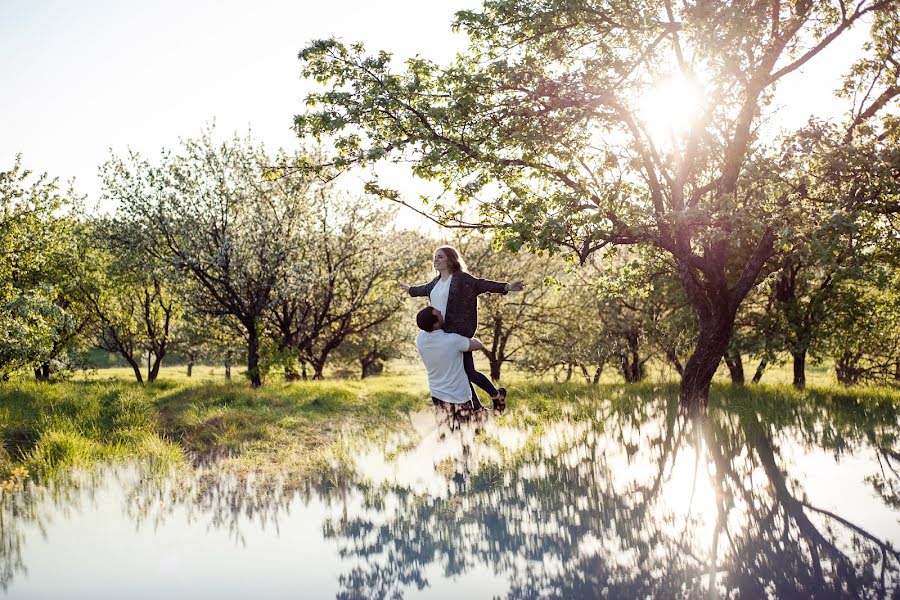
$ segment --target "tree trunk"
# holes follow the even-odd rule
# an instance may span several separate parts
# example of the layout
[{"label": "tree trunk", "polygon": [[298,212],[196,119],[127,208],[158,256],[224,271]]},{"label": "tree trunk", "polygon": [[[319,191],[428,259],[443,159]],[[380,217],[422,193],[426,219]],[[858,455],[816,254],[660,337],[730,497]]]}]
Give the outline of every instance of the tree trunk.
[{"label": "tree trunk", "polygon": [[259,366],[259,341],[258,332],[255,327],[248,327],[247,371],[247,376],[249,379],[252,387],[261,387],[262,381]]},{"label": "tree trunk", "polygon": [[573,372],[573,365],[570,363],[568,366],[566,377],[564,381],[564,382],[568,383],[571,379]]},{"label": "tree trunk", "polygon": [[605,364],[604,362],[600,362],[597,366],[595,371],[594,376],[592,381],[593,385],[597,385],[599,383]]},{"label": "tree trunk", "polygon": [[676,370],[680,377],[682,374],[683,376],[684,368],[681,362],[678,358],[675,352],[671,350],[666,350],[665,355],[667,359],[673,366]]},{"label": "tree trunk", "polygon": [[757,384],[759,383],[768,363],[768,358],[764,358],[760,360],[751,383]]},{"label": "tree trunk", "polygon": [[123,353],[123,356],[132,368],[134,372],[137,382],[143,384],[143,378],[140,365],[136,361],[133,356]]},{"label": "tree trunk", "polygon": [[850,386],[854,385],[858,382],[860,374],[858,366],[859,355],[845,350],[835,361],[835,369],[837,381],[841,384],[846,386]]},{"label": "tree trunk", "polygon": [[[763,267],[773,254],[775,235],[773,228],[768,227],[755,247],[736,281],[730,285],[726,275],[726,243],[723,239],[704,246],[702,258],[689,254],[689,238],[685,236],[673,241],[677,252],[684,252],[685,256],[677,256],[681,281],[700,327],[695,350],[685,366],[681,382],[680,399],[682,406],[689,412],[695,412],[707,406],[710,386],[715,373],[731,341],[738,307],[752,288]],[[730,185],[720,189],[727,193],[734,192]]]},{"label": "tree trunk", "polygon": [[806,380],[805,376],[806,350],[801,350],[803,351],[792,352],[793,360],[793,386],[798,389],[801,390],[805,389]]},{"label": "tree trunk", "polygon": [[500,381],[502,361],[490,360],[490,376],[493,381],[498,382]]},{"label": "tree trunk", "polygon": [[194,365],[194,363],[192,362],[188,362],[187,367],[187,376],[188,378],[192,377],[192,369]]},{"label": "tree trunk", "polygon": [[622,353],[620,356],[620,363],[623,376],[626,382],[631,383],[635,383],[640,382],[643,378],[643,366],[637,353],[633,352],[630,356],[626,353]]},{"label": "tree trunk", "polygon": [[705,322],[701,322],[700,331],[694,352],[685,365],[680,388],[680,399],[683,406],[693,409],[707,406],[710,386],[713,377],[729,345],[733,331],[734,323],[734,314],[725,310],[723,314],[719,314]]},{"label": "tree trunk", "polygon": [[382,374],[384,370],[384,364],[378,357],[374,357],[362,363],[362,374],[361,379],[370,376],[378,376]]},{"label": "tree trunk", "polygon": [[289,366],[285,366],[285,373],[284,378],[286,382],[291,382],[299,380],[301,376],[297,372],[292,366],[288,365]]},{"label": "tree trunk", "polygon": [[360,380],[364,379],[371,374],[370,369],[377,359],[370,355],[368,355],[361,358],[360,361],[361,370],[360,375]]},{"label": "tree trunk", "polygon": [[163,349],[158,355],[154,354],[155,358],[152,366],[148,374],[148,383],[156,380],[158,376],[162,361],[166,353]]},{"label": "tree trunk", "polygon": [[226,354],[224,363],[226,380],[231,380],[231,366],[232,352],[229,350]]},{"label": "tree trunk", "polygon": [[725,361],[730,373],[732,383],[735,385],[745,385],[745,376],[741,354],[732,348],[724,356]]},{"label": "tree trunk", "polygon": [[51,368],[49,362],[44,362],[38,367],[34,369],[35,378],[39,381],[48,381],[50,377],[51,373]]}]

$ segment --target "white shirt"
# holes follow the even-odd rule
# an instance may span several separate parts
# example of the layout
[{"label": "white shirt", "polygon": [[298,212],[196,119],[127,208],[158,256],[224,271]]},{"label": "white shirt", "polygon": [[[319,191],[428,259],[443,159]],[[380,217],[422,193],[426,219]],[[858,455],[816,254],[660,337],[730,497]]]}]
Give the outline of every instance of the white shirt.
[{"label": "white shirt", "polygon": [[435,285],[434,285],[430,294],[430,302],[432,307],[440,311],[443,316],[446,316],[446,311],[449,294],[449,287],[452,280],[452,274],[445,280],[439,279]]},{"label": "white shirt", "polygon": [[471,392],[468,378],[463,367],[462,353],[469,350],[470,339],[461,335],[437,330],[430,332],[420,331],[416,338],[416,345],[427,371],[430,391],[433,397],[451,403],[462,403],[471,400]]}]

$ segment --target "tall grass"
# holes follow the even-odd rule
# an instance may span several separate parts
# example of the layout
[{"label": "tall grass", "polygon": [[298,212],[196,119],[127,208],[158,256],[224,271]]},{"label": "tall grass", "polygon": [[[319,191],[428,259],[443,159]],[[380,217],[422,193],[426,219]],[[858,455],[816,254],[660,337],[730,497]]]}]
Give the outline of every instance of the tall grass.
[{"label": "tall grass", "polygon": [[24,467],[31,477],[46,478],[61,470],[106,461],[140,457],[152,465],[161,467],[183,461],[183,452],[179,446],[161,438],[158,419],[152,390],[119,381],[113,382],[66,382],[52,383],[18,382],[0,386],[0,436],[4,442],[0,457],[0,480],[8,480],[16,467]]},{"label": "tall grass", "polygon": [[334,443],[347,431],[360,438],[403,425],[403,415],[423,404],[428,390],[416,376],[397,375],[360,381],[352,380],[275,383],[256,389],[243,382],[222,383],[162,380],[143,386],[119,379],[41,383],[24,381],[0,384],[0,482],[10,480],[24,468],[30,477],[45,479],[63,470],[100,462],[136,458],[160,468],[214,455],[231,455],[233,460],[258,467],[279,466],[304,472],[322,462],[322,448]]}]

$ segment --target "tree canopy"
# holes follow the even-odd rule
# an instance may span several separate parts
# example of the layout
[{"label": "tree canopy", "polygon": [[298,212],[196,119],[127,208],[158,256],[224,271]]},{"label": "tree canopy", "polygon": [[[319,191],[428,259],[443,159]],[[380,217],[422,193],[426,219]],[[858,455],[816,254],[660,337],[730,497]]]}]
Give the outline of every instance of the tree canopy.
[{"label": "tree canopy", "polygon": [[[480,11],[459,12],[454,26],[470,35],[470,48],[445,67],[420,57],[408,60],[402,72],[392,71],[389,53],[368,54],[360,44],[347,45],[333,39],[316,41],[300,52],[304,75],[326,86],[306,99],[309,110],[295,118],[298,134],[334,138],[336,151],[328,166],[347,167],[385,159],[411,159],[415,175],[441,182],[453,201],[428,205],[432,218],[449,225],[493,228],[511,248],[565,249],[582,260],[610,244],[647,244],[668,253],[697,319],[697,344],[683,372],[682,399],[692,406],[706,401],[710,381],[731,340],[737,309],[775,254],[791,247],[799,230],[817,216],[823,203],[837,210],[896,214],[899,188],[898,119],[890,110],[900,94],[900,3],[896,0],[862,0],[855,2],[774,1],[673,3],[665,1],[575,0],[489,0]],[[774,90],[852,27],[870,27],[869,37],[846,76],[840,93],[848,100],[846,117],[838,123],[812,122],[796,131],[774,135],[766,125],[774,112]],[[673,83],[693,91],[696,102],[689,119],[662,132],[650,126],[654,115],[640,100]],[[403,203],[402,195],[372,179],[368,190]]]}]

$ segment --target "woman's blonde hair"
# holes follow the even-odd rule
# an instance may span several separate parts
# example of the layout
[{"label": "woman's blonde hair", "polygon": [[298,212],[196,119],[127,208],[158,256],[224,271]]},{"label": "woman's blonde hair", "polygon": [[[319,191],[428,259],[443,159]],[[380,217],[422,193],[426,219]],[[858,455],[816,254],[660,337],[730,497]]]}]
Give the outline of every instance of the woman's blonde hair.
[{"label": "woman's blonde hair", "polygon": [[467,268],[465,262],[458,251],[454,247],[448,246],[444,246],[436,249],[435,252],[442,251],[446,256],[449,269],[451,273],[461,272],[466,272]]}]

